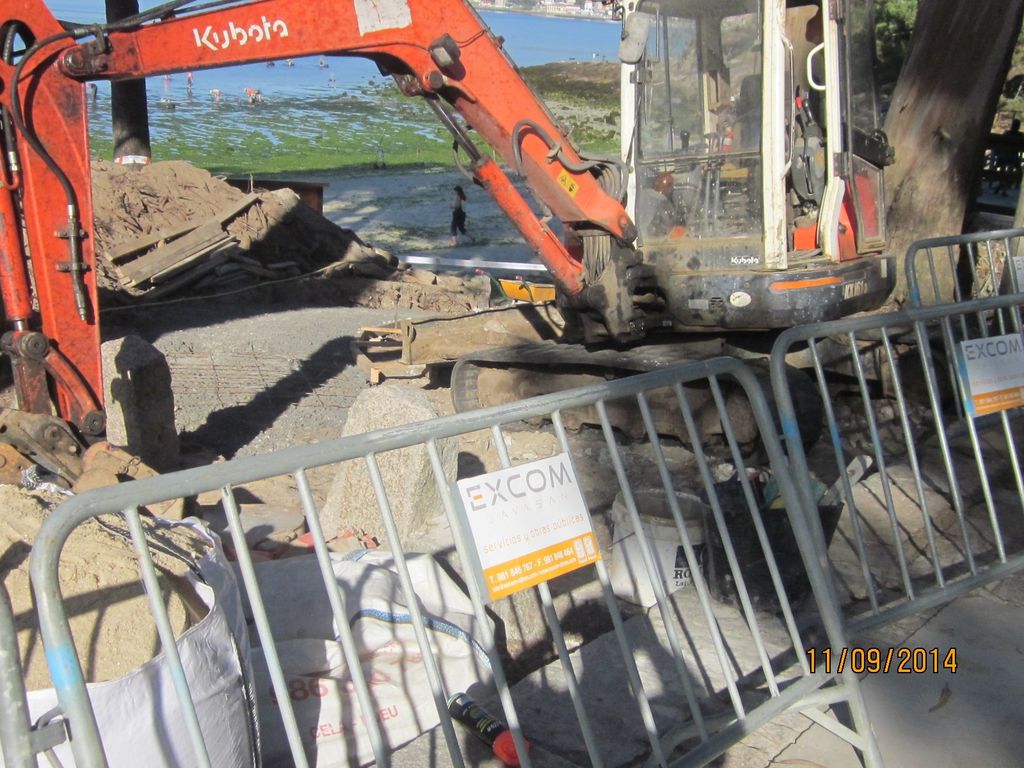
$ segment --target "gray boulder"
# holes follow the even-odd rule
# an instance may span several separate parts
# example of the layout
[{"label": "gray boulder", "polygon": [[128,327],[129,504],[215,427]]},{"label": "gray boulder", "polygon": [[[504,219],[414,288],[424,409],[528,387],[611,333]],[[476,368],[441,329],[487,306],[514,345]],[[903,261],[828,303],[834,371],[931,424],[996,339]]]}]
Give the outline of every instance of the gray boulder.
[{"label": "gray boulder", "polygon": [[[398,534],[407,551],[420,551],[412,537],[423,532],[429,521],[444,513],[443,501],[437,489],[425,445],[418,444],[406,448],[377,454],[377,460]],[[371,534],[385,547],[390,546],[365,461],[359,459],[346,462],[340,467],[320,515],[325,537],[329,540],[348,529]],[[363,390],[351,406],[342,436],[348,436],[438,418],[439,412],[422,391],[393,382]],[[447,480],[454,481],[458,451],[458,440],[438,440],[438,447]]]}]

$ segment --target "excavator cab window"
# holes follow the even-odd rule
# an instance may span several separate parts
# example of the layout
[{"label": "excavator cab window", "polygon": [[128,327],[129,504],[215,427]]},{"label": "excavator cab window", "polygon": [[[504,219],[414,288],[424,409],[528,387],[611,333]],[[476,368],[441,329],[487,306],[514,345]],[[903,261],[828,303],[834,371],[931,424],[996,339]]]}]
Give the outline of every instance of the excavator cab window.
[{"label": "excavator cab window", "polygon": [[867,0],[851,0],[847,4],[845,44],[848,52],[844,58],[848,65],[848,145],[851,149],[852,203],[856,223],[857,249],[860,253],[881,249],[887,240],[884,213],[884,191],[882,183],[882,168],[894,159],[882,129],[882,120],[875,78],[875,54],[873,4]]},{"label": "excavator cab window", "polygon": [[[883,249],[886,238],[883,204],[882,168],[893,159],[882,128],[874,71],[874,25],[871,0],[847,0],[837,4],[791,0],[787,7],[785,34],[793,52],[792,80],[795,97],[793,106],[791,168],[788,181],[790,230],[796,232],[797,249],[818,246],[832,259],[847,260]],[[801,239],[799,232],[813,235]]]},{"label": "excavator cab window", "polygon": [[636,102],[635,128],[636,216],[641,242],[648,244],[669,238],[758,238],[762,229],[761,198],[762,69],[761,48],[762,21],[757,0],[728,0],[716,3],[691,1],[640,3],[639,13],[648,16],[648,24],[636,27],[647,30],[647,45],[634,70]]},{"label": "excavator cab window", "polygon": [[788,269],[791,260],[845,261],[882,250],[886,239],[881,168],[892,159],[881,125],[873,69],[874,51],[872,0],[788,0],[781,15],[776,0],[641,0],[627,19],[622,59],[632,67],[623,87],[635,107],[624,123],[625,155],[634,169],[632,209],[645,253],[675,258],[680,250],[701,250],[700,269]]}]

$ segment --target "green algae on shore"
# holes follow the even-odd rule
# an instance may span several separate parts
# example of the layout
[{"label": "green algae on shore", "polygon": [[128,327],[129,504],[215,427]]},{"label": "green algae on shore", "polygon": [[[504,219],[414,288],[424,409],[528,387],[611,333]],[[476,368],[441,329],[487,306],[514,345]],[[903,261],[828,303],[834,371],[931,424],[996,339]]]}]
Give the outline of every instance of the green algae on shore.
[{"label": "green algae on shore", "polygon": [[[357,91],[289,101],[266,101],[256,104],[199,99],[180,103],[154,102],[149,107],[154,160],[182,159],[215,173],[231,175],[331,174],[385,167],[395,169],[451,166],[451,138],[422,101],[402,96],[389,80],[360,87]],[[609,153],[618,150],[618,65],[605,62],[565,62],[525,68],[523,74],[578,145],[592,152]],[[109,129],[109,106],[100,104],[91,120],[90,148],[94,157],[109,158],[113,152]]]}]

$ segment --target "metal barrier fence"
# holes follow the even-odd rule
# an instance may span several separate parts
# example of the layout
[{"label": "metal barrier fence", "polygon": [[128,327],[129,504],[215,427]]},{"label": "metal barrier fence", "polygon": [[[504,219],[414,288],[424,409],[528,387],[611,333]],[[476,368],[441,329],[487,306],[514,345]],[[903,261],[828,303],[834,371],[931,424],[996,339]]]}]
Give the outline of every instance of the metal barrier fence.
[{"label": "metal barrier fence", "polygon": [[1024,235],[1024,229],[1007,229],[920,240],[912,244],[908,250],[905,265],[911,306],[919,307],[1020,292],[1024,273],[1024,253],[1021,249],[1021,239]]},{"label": "metal barrier fence", "polygon": [[30,720],[22,667],[20,663],[13,613],[9,594],[5,586],[0,583],[0,753],[7,768],[33,768],[37,765],[36,756],[67,740],[62,722],[41,720],[34,727]]},{"label": "metal barrier fence", "polygon": [[[250,482],[291,475],[316,553],[280,562],[315,562],[329,599],[333,639],[341,644],[355,698],[377,765],[390,765],[394,748],[373,685],[362,671],[360,636],[335,572],[339,558],[327,549],[310,479],[315,472],[352,462],[366,467],[403,596],[417,591],[409,566],[418,538],[400,535],[393,512],[394,495],[382,462],[393,451],[412,450],[400,464],[425,456],[451,532],[452,558],[470,594],[476,638],[490,663],[489,676],[523,766],[550,754],[593,764],[705,765],[735,743],[783,712],[802,712],[855,746],[868,765],[881,765],[855,676],[848,670],[837,676],[814,662],[814,653],[845,646],[844,631],[820,546],[803,524],[811,508],[791,477],[768,403],[753,373],[739,361],[721,358],[466,414],[212,465],[82,494],[64,503],[48,517],[32,550],[31,572],[47,659],[78,765],[102,765],[110,732],[100,732],[70,630],[57,579],[63,545],[77,526],[100,515],[122,515],[136,551],[177,702],[154,716],[157,731],[171,717],[185,722],[193,765],[209,764],[209,745],[225,737],[200,720],[191,693],[198,685],[182,663],[171,630],[140,506],[220,489],[246,599],[272,686],[269,701],[276,702],[294,765],[315,764],[323,741],[312,747],[296,716],[295,698],[279,655],[279,627],[267,616],[280,606],[269,599],[245,542],[237,496]],[[446,441],[478,437],[489,453],[480,461],[502,468],[533,467],[515,448],[525,422],[531,434],[549,432],[556,456],[565,456],[596,524],[602,558],[549,583],[541,579],[527,596],[538,602],[554,647],[552,664],[514,682],[506,678],[485,592],[502,577],[473,572],[481,550],[463,524],[474,519],[457,502],[455,469],[444,461]],[[464,745],[450,714],[433,631],[437,626],[423,599],[405,599],[443,739],[431,737],[457,767],[464,764]],[[610,492],[634,536],[632,587],[647,583],[657,610],[624,612],[611,571],[626,550],[603,529]],[[567,616],[555,601],[583,577],[592,585],[608,633],[572,649],[565,638]],[[747,459],[736,421],[755,422],[770,470]],[[661,520],[658,534],[641,497],[659,490]],[[825,710],[835,705],[849,712],[849,726]],[[713,439],[699,437],[708,423],[720,433]],[[625,438],[642,424],[643,441]],[[273,714],[261,698],[260,721]]]},{"label": "metal barrier fence", "polygon": [[[938,604],[1024,566],[1024,487],[1019,454],[1020,410],[1008,410],[1024,392],[1013,385],[1017,368],[1010,357],[983,378],[968,380],[965,357],[975,358],[978,346],[996,344],[1022,353],[1020,307],[1024,299],[1019,293],[875,316],[847,319],[789,329],[780,336],[772,352],[772,383],[795,479],[808,504],[816,486],[845,509],[827,549],[851,634]],[[809,359],[825,411],[825,437],[814,447],[805,451],[808,435],[801,435],[796,416],[803,403],[795,402],[786,376],[787,363]],[[833,376],[829,387],[824,379],[826,363],[832,371],[845,367],[845,386]],[[813,520],[820,541],[827,536],[817,519]]]}]

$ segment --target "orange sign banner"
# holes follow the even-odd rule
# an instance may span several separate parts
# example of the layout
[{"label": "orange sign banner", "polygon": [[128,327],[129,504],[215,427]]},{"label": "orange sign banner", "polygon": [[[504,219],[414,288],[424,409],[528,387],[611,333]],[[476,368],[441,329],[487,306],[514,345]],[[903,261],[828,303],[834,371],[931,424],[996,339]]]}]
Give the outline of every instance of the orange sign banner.
[{"label": "orange sign banner", "polygon": [[551,579],[601,559],[594,533],[587,533],[491,567],[483,571],[490,598],[494,600]]}]

